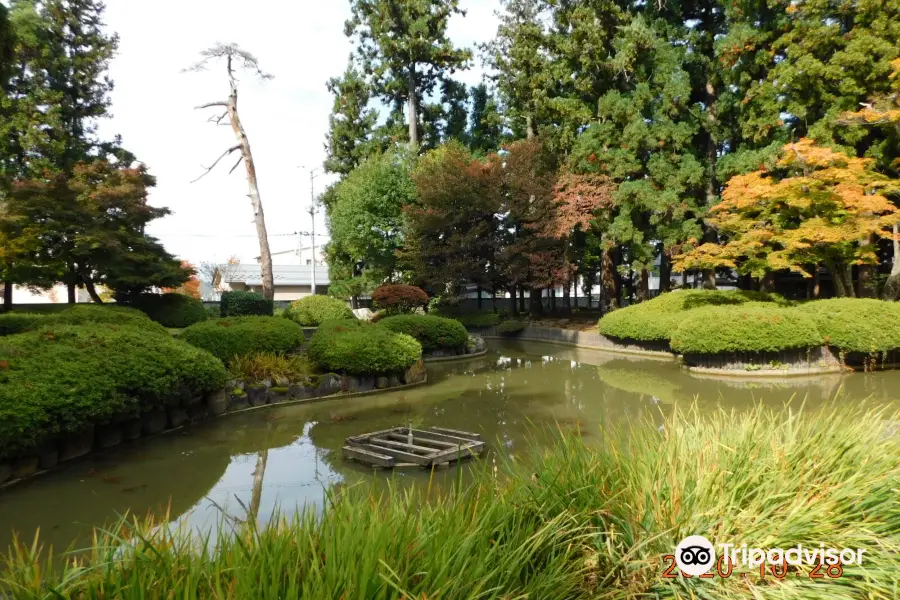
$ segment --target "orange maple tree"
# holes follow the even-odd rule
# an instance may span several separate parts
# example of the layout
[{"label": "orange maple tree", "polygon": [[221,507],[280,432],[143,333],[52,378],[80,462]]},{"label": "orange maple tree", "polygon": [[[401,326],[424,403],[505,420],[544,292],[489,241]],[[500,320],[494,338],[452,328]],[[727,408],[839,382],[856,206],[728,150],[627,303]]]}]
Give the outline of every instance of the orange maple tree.
[{"label": "orange maple tree", "polygon": [[809,268],[823,264],[832,273],[838,295],[854,295],[850,272],[851,264],[877,263],[872,244],[864,243],[873,237],[892,237],[892,226],[900,221],[900,211],[881,193],[895,186],[897,182],[871,170],[871,160],[851,157],[816,144],[811,140],[804,139],[784,146],[775,168],[733,177],[727,184],[720,203],[711,209],[708,223],[730,239],[724,245],[705,243],[675,258],[674,269],[729,267],[759,277],[773,271],[790,270],[809,278]]},{"label": "orange maple tree", "polygon": [[191,277],[187,281],[177,288],[170,288],[163,290],[167,292],[173,292],[183,294],[193,298],[200,299],[200,281],[197,276],[195,267],[189,261],[181,261],[181,267],[186,270],[190,271]]}]

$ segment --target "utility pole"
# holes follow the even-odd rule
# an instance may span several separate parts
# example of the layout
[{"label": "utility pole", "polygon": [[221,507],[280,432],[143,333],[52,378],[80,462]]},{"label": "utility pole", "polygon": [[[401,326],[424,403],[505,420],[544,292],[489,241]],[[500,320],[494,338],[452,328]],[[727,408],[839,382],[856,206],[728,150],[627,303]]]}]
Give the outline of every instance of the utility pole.
[{"label": "utility pole", "polygon": [[317,177],[316,172],[318,168],[309,169],[310,179],[310,205],[308,211],[311,217],[311,227],[310,232],[312,256],[311,263],[311,294],[316,295],[316,254],[315,231],[315,212],[314,179]]}]

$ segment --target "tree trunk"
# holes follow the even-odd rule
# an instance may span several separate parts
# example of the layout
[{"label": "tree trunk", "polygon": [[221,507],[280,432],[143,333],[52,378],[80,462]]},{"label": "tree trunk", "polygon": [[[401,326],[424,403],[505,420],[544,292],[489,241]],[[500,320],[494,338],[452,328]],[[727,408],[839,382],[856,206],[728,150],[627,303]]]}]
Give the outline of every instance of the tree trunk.
[{"label": "tree trunk", "polygon": [[665,252],[664,248],[661,245],[660,258],[659,292],[661,293],[670,291],[671,287],[671,263]]},{"label": "tree trunk", "polygon": [[415,66],[410,64],[407,77],[408,109],[408,117],[409,139],[411,147],[416,147],[418,143],[417,113],[416,80]]},{"label": "tree trunk", "polygon": [[85,288],[93,302],[102,305],[103,301],[97,292],[93,282],[89,277],[83,277]]},{"label": "tree trunk", "polygon": [[556,312],[556,286],[554,285],[549,289],[550,301],[550,309],[552,315]]},{"label": "tree trunk", "polygon": [[529,311],[531,316],[536,317],[540,317],[543,312],[543,308],[541,300],[541,290],[535,288],[531,288],[529,294]]},{"label": "tree trunk", "polygon": [[[857,296],[861,298],[874,298],[876,294],[874,278],[874,265],[870,264],[860,264],[858,268]],[[871,235],[859,241],[860,246],[864,248],[871,245]]]},{"label": "tree trunk", "polygon": [[774,272],[767,272],[761,280],[760,283],[761,290],[767,292],[774,292],[775,288],[775,277]]},{"label": "tree trunk", "polygon": [[515,285],[510,288],[510,313],[513,317],[517,317],[519,313],[517,301],[517,289]]},{"label": "tree trunk", "polygon": [[529,139],[533,138],[535,134],[534,129],[532,116],[529,113],[526,117],[526,138]]},{"label": "tree trunk", "polygon": [[12,282],[8,281],[4,281],[3,284],[4,287],[3,292],[3,311],[8,312],[12,310],[13,306],[13,291],[14,287]]},{"label": "tree trunk", "polygon": [[565,283],[563,290],[563,309],[566,313],[570,313],[572,308],[571,299],[571,281]]},{"label": "tree trunk", "polygon": [[650,299],[649,280],[649,272],[647,268],[641,268],[637,293],[639,302],[643,302]]},{"label": "tree trunk", "polygon": [[526,291],[524,287],[519,286],[519,312],[523,314],[526,312],[525,305],[525,291]]},{"label": "tree trunk", "polygon": [[237,138],[245,167],[249,186],[249,194],[254,214],[256,228],[260,249],[261,276],[262,282],[262,295],[269,300],[274,300],[274,280],[272,262],[263,209],[259,191],[255,166],[248,138],[240,120],[237,107],[237,89],[232,81],[232,91],[227,104],[227,111],[230,118],[232,128]]},{"label": "tree trunk", "polygon": [[611,249],[603,249],[601,253],[601,309],[604,314],[618,308],[619,306],[619,291],[615,274],[615,267]]},{"label": "tree trunk", "polygon": [[831,274],[834,285],[836,297],[855,297],[855,292],[852,282],[852,278],[851,267],[842,263],[831,263],[826,266]]},{"label": "tree trunk", "polygon": [[350,298],[351,308],[355,310],[359,308],[358,303],[358,296],[351,296]]},{"label": "tree trunk", "polygon": [[687,282],[688,276],[687,271],[683,271],[681,274],[681,288],[684,289],[688,287],[688,283]]},{"label": "tree trunk", "polygon": [[891,272],[885,283],[883,294],[883,300],[894,301],[900,299],[900,226],[893,224],[893,259]]},{"label": "tree trunk", "polygon": [[578,308],[578,276],[576,275],[574,282],[572,286],[572,290],[574,299],[574,304],[573,308]]},{"label": "tree trunk", "polygon": [[263,450],[258,455],[256,466],[253,472],[253,479],[251,500],[248,509],[247,522],[255,524],[257,521],[260,505],[263,481],[267,462],[268,450]]}]

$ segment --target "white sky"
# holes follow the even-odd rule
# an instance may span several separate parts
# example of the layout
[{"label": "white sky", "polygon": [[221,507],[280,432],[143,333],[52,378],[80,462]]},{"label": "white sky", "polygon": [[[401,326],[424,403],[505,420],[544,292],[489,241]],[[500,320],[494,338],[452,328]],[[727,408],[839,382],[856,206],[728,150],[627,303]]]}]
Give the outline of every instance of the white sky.
[{"label": "white sky", "polygon": [[[295,248],[299,238],[278,235],[309,230],[309,174],[299,166],[321,167],[332,97],[324,87],[328,78],[342,74],[352,47],[343,33],[343,23],[350,13],[348,0],[107,0],[106,26],[120,35],[120,50],[109,71],[116,85],[113,95],[112,118],[101,123],[101,136],[122,135],[124,145],[146,163],[158,182],[150,197],[151,204],[169,207],[174,213],[150,226],[148,232],[160,238],[170,252],[195,264],[205,261],[223,262],[232,254],[247,262],[259,254],[243,165],[228,176],[233,161],[223,160],[214,171],[196,183],[190,183],[227,148],[235,143],[230,127],[217,127],[206,120],[215,110],[195,111],[193,106],[226,98],[227,88],[223,65],[203,73],[181,73],[182,69],[196,61],[199,51],[218,42],[234,42],[256,55],[263,69],[276,77],[262,84],[246,77],[240,89],[239,110],[253,149],[272,252]],[[456,44],[468,47],[490,39],[496,33],[498,0],[460,0],[468,16],[452,19],[449,34]],[[457,76],[470,85],[480,82],[482,71],[477,55],[471,70]],[[315,181],[317,195],[332,178],[320,175]],[[316,215],[316,232],[326,233],[323,214]]]}]

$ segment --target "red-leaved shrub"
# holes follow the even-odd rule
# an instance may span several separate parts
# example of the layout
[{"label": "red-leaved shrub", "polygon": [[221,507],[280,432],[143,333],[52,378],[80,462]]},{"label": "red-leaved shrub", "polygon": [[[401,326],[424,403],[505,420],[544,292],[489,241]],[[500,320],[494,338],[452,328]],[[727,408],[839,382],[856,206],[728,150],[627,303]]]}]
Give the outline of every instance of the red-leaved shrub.
[{"label": "red-leaved shrub", "polygon": [[388,315],[413,313],[418,308],[422,308],[427,305],[429,299],[426,293],[419,287],[401,284],[387,284],[376,288],[371,295],[375,308],[383,311]]}]

